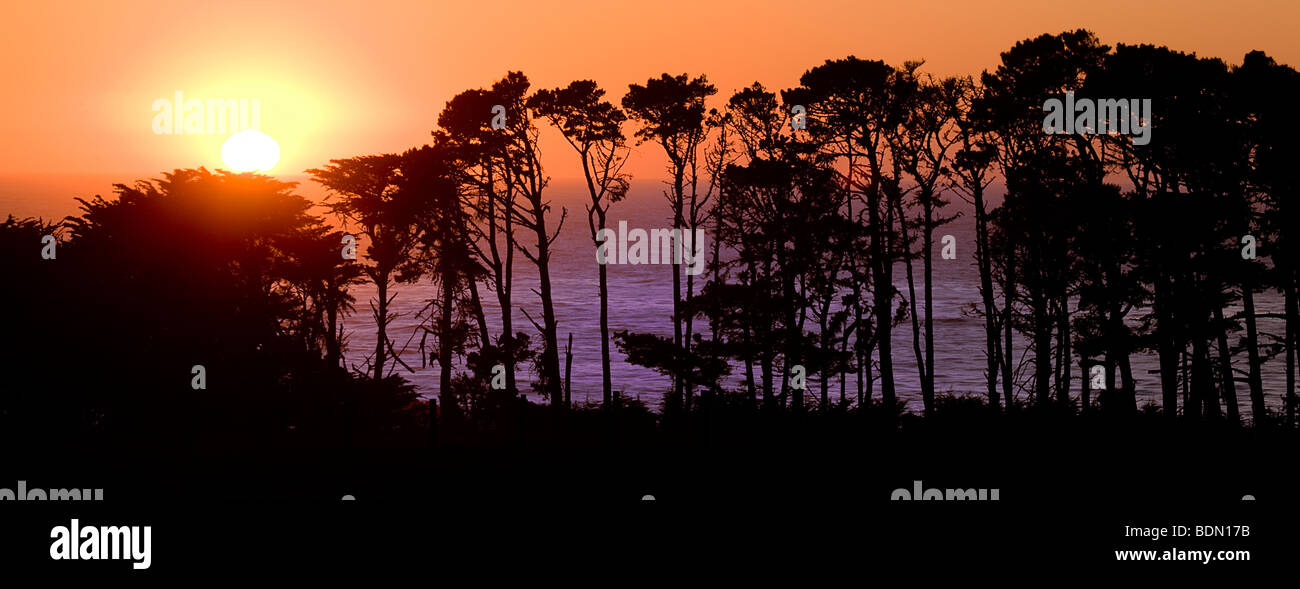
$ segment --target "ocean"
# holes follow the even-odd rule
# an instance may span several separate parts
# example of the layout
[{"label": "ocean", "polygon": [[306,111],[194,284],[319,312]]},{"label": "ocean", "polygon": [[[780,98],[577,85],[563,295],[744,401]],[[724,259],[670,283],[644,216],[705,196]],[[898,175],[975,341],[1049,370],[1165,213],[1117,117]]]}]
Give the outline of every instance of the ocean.
[{"label": "ocean", "polygon": [[[974,208],[954,196],[949,211],[960,216],[936,232],[934,278],[935,383],[937,392],[982,394],[984,387],[984,337],[982,320],[971,313],[980,300],[978,272],[974,262]],[[584,185],[576,181],[553,181],[547,191],[554,207],[553,229],[563,207],[569,214],[554,245],[551,272],[563,370],[563,346],[573,334],[572,397],[576,403],[601,400],[601,378],[597,264],[583,206],[587,199]],[[672,336],[672,267],[668,265],[609,265],[610,333],[621,330]],[[139,175],[26,175],[0,177],[0,215],[58,218],[79,212],[73,197],[110,196],[112,182],[132,183]],[[398,366],[396,370],[416,385],[423,396],[438,394],[439,368],[419,352],[423,308],[439,294],[428,279],[396,286],[389,334],[402,358],[414,371]],[[614,228],[623,220],[632,228],[671,228],[671,218],[659,179],[635,179],[628,198],[612,207],[607,223]],[[657,409],[670,385],[669,378],[629,362],[611,343],[613,389]],[[899,397],[915,412],[922,406],[910,321],[904,321],[893,329],[895,379]],[[350,365],[362,366],[375,341],[374,323],[368,302],[375,296],[373,284],[355,287],[356,311],[344,320],[348,340],[347,359]],[[1158,362],[1153,353],[1137,353],[1132,359],[1139,406],[1149,402],[1159,404]],[[540,321],[536,269],[521,256],[516,256],[514,302]],[[1281,408],[1285,375],[1280,358],[1263,365],[1264,386],[1268,405]],[[298,193],[315,202],[323,200],[323,189],[300,176],[281,176],[284,180],[300,182]],[[480,290],[494,337],[500,330],[499,310],[489,288]],[[1258,313],[1281,313],[1281,295],[1267,291],[1257,296]],[[944,261],[938,254],[942,235],[954,236],[958,258]],[[1082,377],[1077,358],[1072,369],[1072,398],[1080,394]],[[1242,413],[1249,415],[1248,387],[1240,382],[1237,392]],[[514,312],[514,329],[536,333],[522,312]],[[895,269],[895,283],[901,292],[907,292],[905,267],[900,263]],[[1280,319],[1260,319],[1261,332],[1280,332]],[[850,374],[843,394],[856,396],[856,380]],[[809,375],[808,394],[813,397],[819,391],[815,375]],[[739,386],[743,366],[736,366],[729,384]],[[836,376],[829,391],[834,401],[842,393]],[[695,331],[708,334],[707,322],[699,318]],[[520,388],[526,388],[532,375],[519,373]],[[917,296],[922,296],[919,260],[917,266]],[[1015,351],[1018,363],[1026,352],[1022,342]],[[706,233],[706,251],[711,251],[713,236]],[[696,289],[702,288],[705,275],[696,278]],[[1244,358],[1236,358],[1236,367],[1244,369]],[[1025,399],[1029,393],[1021,389],[1016,398]],[[1226,309],[1229,316],[1240,309]]]}]

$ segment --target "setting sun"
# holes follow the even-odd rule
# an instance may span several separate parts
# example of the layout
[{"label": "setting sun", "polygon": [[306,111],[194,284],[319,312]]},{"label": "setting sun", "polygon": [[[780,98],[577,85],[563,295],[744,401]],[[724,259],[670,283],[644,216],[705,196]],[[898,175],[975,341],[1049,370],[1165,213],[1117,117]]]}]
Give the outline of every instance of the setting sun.
[{"label": "setting sun", "polygon": [[1258,578],[1296,553],[1300,401],[1300,0],[662,0],[658,2],[377,0],[55,0],[5,3],[0,53],[0,545],[3,577],[190,578],[214,570],[304,578],[407,569],[431,583],[521,571],[532,581],[616,575],[788,579],[813,589],[841,577],[862,583],[943,571],[966,579],[1169,576]]},{"label": "setting sun", "polygon": [[280,148],[276,141],[266,134],[254,129],[249,129],[234,134],[224,142],[221,152],[223,161],[232,171],[241,172],[267,172],[277,164],[280,158]]}]

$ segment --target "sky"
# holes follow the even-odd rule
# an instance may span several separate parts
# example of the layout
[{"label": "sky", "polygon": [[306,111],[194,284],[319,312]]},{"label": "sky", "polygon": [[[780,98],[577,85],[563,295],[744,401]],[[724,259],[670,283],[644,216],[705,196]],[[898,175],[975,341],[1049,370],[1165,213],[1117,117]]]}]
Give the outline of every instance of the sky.
[{"label": "sky", "polygon": [[[123,181],[181,167],[222,168],[221,147],[227,135],[155,134],[153,103],[181,91],[186,98],[259,99],[262,129],[279,143],[282,155],[271,175],[297,174],[335,158],[398,151],[426,143],[442,104],[462,90],[488,86],[512,69],[526,72],[536,88],[562,86],[575,79],[595,79],[616,102],[631,84],[664,72],[705,74],[720,90],[716,103],[756,80],[773,90],[796,85],[801,72],[828,59],[854,55],[896,63],[925,58],[925,69],[938,75],[973,74],[996,66],[1000,52],[1028,37],[1082,27],[1094,31],[1105,44],[1148,42],[1237,63],[1248,50],[1262,49],[1284,64],[1300,65],[1300,3],[1295,0],[1253,1],[1168,0],[1071,2],[1019,0],[784,1],[748,0],[629,1],[613,0],[442,2],[190,2],[170,0],[155,2],[33,2],[8,5],[6,34],[0,37],[0,73],[6,81],[0,96],[0,174],[121,174]],[[545,164],[554,178],[569,178],[581,172],[576,159],[557,135],[543,136]],[[662,160],[648,144],[637,149],[627,169],[636,177],[661,177]]]}]

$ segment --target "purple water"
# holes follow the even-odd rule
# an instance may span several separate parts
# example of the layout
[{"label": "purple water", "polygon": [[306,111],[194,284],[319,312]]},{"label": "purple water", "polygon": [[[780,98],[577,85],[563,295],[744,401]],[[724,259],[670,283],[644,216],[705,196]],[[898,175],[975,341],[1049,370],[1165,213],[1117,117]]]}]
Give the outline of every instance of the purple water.
[{"label": "purple water", "polygon": [[[588,196],[579,182],[554,181],[547,192],[555,210],[554,223],[562,206],[570,213],[553,248],[552,282],[561,346],[573,335],[572,395],[575,402],[600,401],[601,389],[597,264],[582,205]],[[934,273],[935,384],[938,392],[979,393],[984,390],[984,336],[982,319],[970,315],[972,304],[979,303],[978,273],[974,263],[974,221],[971,207],[956,197],[950,209],[962,215],[936,233],[936,240],[948,233],[957,239],[957,260],[943,260],[936,251]],[[671,265],[609,265],[610,332],[622,329],[671,336],[672,282]],[[0,176],[0,215],[60,217],[78,212],[73,196],[110,195],[112,182],[127,182],[131,175]],[[404,362],[415,369],[396,368],[428,397],[438,393],[439,371],[437,365],[421,361],[419,326],[425,319],[418,313],[438,293],[427,279],[417,283],[396,286],[389,333]],[[630,228],[669,228],[672,220],[657,179],[635,180],[628,199],[614,205],[609,216],[610,227],[625,219]],[[670,381],[658,373],[626,362],[616,346],[611,345],[613,388],[657,408]],[[910,321],[904,321],[893,330],[895,379],[899,397],[917,411],[921,403]],[[373,284],[356,286],[357,311],[345,320],[349,363],[362,366],[375,341],[374,324],[368,304],[375,294]],[[515,258],[514,303],[540,321],[540,303],[531,290],[537,287],[536,269],[521,256]],[[1137,354],[1132,358],[1139,405],[1159,402],[1159,379],[1155,354]],[[1281,360],[1266,363],[1262,369],[1268,405],[1280,408],[1285,376]],[[493,337],[500,332],[499,310],[490,289],[480,288]],[[1281,313],[1282,301],[1276,292],[1264,292],[1256,300],[1259,313]],[[298,177],[284,178],[301,182],[298,193],[318,203],[325,195],[319,187]],[[900,263],[895,269],[895,283],[901,292],[907,293],[905,267]],[[535,332],[521,311],[514,312],[514,329]],[[1076,358],[1072,374],[1072,395],[1078,397],[1082,378]],[[1260,319],[1261,331],[1280,333],[1280,320]],[[851,399],[856,393],[856,378],[849,374],[845,392]],[[1238,398],[1244,410],[1248,404],[1246,386],[1238,384]],[[839,377],[831,383],[831,399],[839,399]],[[696,319],[696,333],[708,333],[707,321]],[[809,375],[808,392],[818,392],[816,375]],[[738,387],[742,370],[737,366],[729,383]],[[533,376],[521,372],[518,376],[523,389]],[[918,297],[922,297],[919,261],[916,269]],[[706,251],[711,251],[713,235],[706,235]],[[1017,361],[1021,360],[1025,346],[1017,344]],[[705,275],[696,278],[696,290],[702,287]],[[1224,312],[1230,316],[1240,310],[1232,307]]]}]

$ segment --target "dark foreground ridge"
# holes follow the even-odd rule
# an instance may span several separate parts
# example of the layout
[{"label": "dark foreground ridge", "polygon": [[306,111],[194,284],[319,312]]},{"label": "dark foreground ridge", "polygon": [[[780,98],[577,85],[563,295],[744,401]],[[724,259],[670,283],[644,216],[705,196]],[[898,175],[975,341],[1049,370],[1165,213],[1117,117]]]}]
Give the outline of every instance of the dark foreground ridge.
[{"label": "dark foreground ridge", "polygon": [[[521,71],[455,95],[435,118],[428,145],[332,160],[306,172],[330,194],[318,209],[290,183],[259,174],[181,168],[80,202],[80,213],[62,220],[6,218],[0,225],[4,349],[0,351],[0,484],[25,489],[23,500],[0,501],[1,555],[31,567],[96,571],[125,562],[52,559],[49,538],[107,526],[148,526],[157,547],[148,570],[191,572],[225,557],[239,567],[378,567],[415,563],[443,573],[469,554],[490,554],[497,568],[533,550],[559,565],[594,545],[651,568],[665,561],[649,548],[744,568],[762,575],[774,563],[855,562],[863,570],[962,560],[1016,568],[1125,566],[1116,549],[1250,550],[1251,562],[1279,563],[1293,547],[1300,315],[1300,208],[1295,200],[1300,72],[1255,50],[1231,64],[1162,46],[1105,44],[1084,29],[1017,42],[983,75],[936,78],[915,61],[899,65],[850,56],[810,65],[794,88],[771,90],[756,82],[721,101],[707,76],[664,73],[630,85],[617,101],[590,79],[538,90]],[[583,158],[591,305],[577,310],[599,318],[601,390],[572,390],[572,338],[551,287],[553,244],[570,211],[557,204],[542,162]],[[606,264],[658,259],[672,288],[672,312],[655,324],[611,331]],[[670,225],[636,235],[691,235],[693,260],[674,260],[622,242],[607,260],[611,228],[633,181],[663,188]],[[984,327],[977,337],[957,342],[935,327],[935,273],[975,267],[980,296],[957,303]],[[936,346],[948,347],[984,375],[968,392],[937,390]],[[403,349],[389,289],[405,282],[428,297]],[[667,178],[633,179],[620,170],[634,148],[665,150]],[[611,345],[631,363],[666,376],[668,388],[618,378]],[[973,243],[944,235],[957,198],[974,207]],[[375,347],[351,355],[345,323],[369,311]],[[405,378],[418,366],[438,370],[437,396],[428,398]],[[1236,535],[1135,537],[1130,530],[1233,530]],[[915,381],[920,411],[903,412],[898,383]],[[548,125],[568,139],[557,154],[536,140]],[[1134,375],[1137,354],[1159,357],[1154,379]],[[103,500],[69,500],[68,489],[102,489]],[[525,266],[538,277],[535,290],[511,282]],[[373,300],[355,300],[359,283],[374,285]],[[30,496],[37,489],[60,489],[57,502]],[[664,399],[651,411],[640,396]]]},{"label": "dark foreground ridge", "polygon": [[[153,569],[173,572],[210,561],[207,551],[237,551],[240,566],[262,563],[279,570],[344,558],[359,568],[412,566],[420,553],[479,555],[480,542],[501,542],[504,529],[512,542],[562,543],[597,551],[592,536],[648,551],[662,550],[687,529],[705,530],[717,554],[744,559],[753,544],[780,545],[797,537],[880,568],[922,564],[942,553],[944,562],[982,564],[1013,562],[1026,567],[1119,567],[1109,552],[1120,549],[1176,546],[1251,550],[1254,565],[1283,562],[1287,552],[1291,504],[1299,489],[1285,466],[1294,434],[1201,425],[1140,424],[1077,418],[971,418],[945,424],[941,414],[932,420],[910,419],[894,429],[853,416],[741,421],[739,429],[721,419],[632,438],[571,440],[522,439],[518,445],[397,449],[299,450],[208,456],[93,450],[69,454],[10,456],[4,464],[35,487],[91,486],[105,489],[103,502],[4,502],[0,509],[18,532],[7,537],[15,553],[52,568],[43,543],[16,540],[44,537],[59,520],[153,523],[156,546]],[[1249,525],[1250,537],[1151,540],[1124,536],[1124,528],[1178,525]],[[890,501],[897,489],[913,490],[917,480],[926,489],[998,489],[998,500]]]}]

